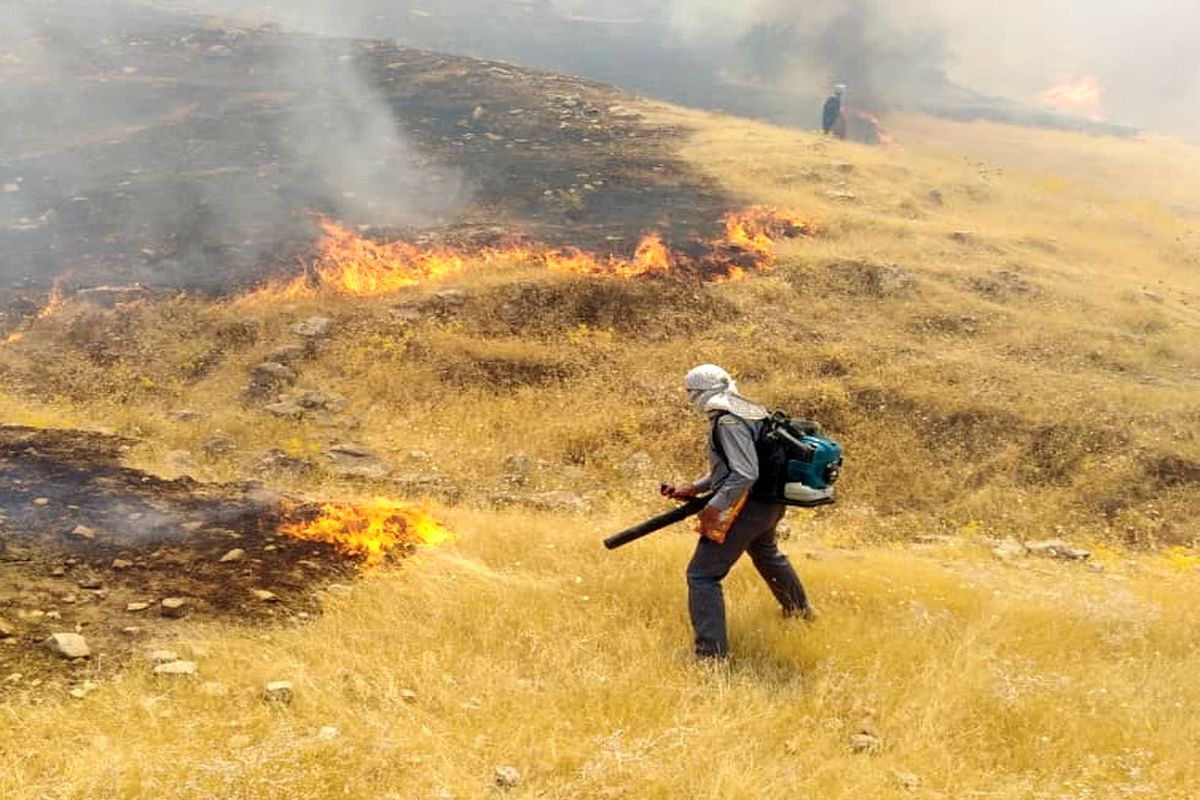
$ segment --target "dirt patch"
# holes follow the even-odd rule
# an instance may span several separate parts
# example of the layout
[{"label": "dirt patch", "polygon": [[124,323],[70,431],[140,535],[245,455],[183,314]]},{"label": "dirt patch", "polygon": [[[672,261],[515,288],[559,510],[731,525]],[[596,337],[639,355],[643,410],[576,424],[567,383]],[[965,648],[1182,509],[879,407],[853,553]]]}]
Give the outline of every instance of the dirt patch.
[{"label": "dirt patch", "polygon": [[[358,562],[325,544],[298,541],[278,534],[282,500],[252,485],[206,485],[187,479],[168,481],[120,466],[119,457],[130,441],[94,433],[44,430],[0,426],[0,624],[0,687],[21,687],[28,679],[81,678],[118,662],[145,643],[171,637],[181,621],[160,605],[165,598],[184,598],[183,618],[194,621],[223,618],[255,623],[298,620],[320,613],[317,587],[354,578]],[[93,653],[88,661],[70,662],[50,652],[44,643],[52,633],[81,632]],[[26,677],[3,683],[4,677],[16,673]]]}]

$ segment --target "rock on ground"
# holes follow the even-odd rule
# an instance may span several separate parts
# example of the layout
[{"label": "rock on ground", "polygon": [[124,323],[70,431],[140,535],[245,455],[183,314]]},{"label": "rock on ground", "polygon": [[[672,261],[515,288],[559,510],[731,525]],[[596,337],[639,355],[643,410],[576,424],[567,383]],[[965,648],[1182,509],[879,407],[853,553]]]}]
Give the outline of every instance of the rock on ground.
[{"label": "rock on ground", "polygon": [[75,633],[54,633],[47,639],[47,644],[52,651],[62,657],[67,659],[86,658],[90,656],[90,649],[84,637]]}]

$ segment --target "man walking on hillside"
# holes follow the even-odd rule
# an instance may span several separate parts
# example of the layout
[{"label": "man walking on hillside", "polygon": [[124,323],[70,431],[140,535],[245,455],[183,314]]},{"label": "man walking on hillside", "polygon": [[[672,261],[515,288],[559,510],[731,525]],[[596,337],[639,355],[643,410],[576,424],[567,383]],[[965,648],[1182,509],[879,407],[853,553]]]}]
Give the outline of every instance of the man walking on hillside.
[{"label": "man walking on hillside", "polygon": [[684,379],[691,406],[711,420],[708,442],[709,473],[691,484],[662,486],[662,494],[680,500],[711,491],[714,497],[698,516],[700,538],[687,569],[689,612],[695,635],[695,653],[702,658],[726,658],[729,650],[721,582],[744,552],[749,552],[752,562],[787,615],[811,620],[816,617],[797,575],[786,556],[777,547],[776,529],[787,506],[754,498],[749,493],[760,473],[755,444],[768,413],[765,409],[741,396],[731,375],[717,365],[705,364],[692,369]]},{"label": "man walking on hillside", "polygon": [[845,88],[845,84],[837,84],[825,102],[823,109],[822,119],[823,133],[832,134],[841,139],[845,139],[847,134],[847,126],[845,116],[842,110],[842,100]]}]

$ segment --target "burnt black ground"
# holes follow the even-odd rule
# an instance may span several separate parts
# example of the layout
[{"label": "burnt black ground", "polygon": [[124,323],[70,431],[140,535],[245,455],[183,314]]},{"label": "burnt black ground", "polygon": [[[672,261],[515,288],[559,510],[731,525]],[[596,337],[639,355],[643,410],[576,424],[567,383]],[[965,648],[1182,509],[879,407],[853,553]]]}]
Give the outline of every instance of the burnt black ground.
[{"label": "burnt black ground", "polygon": [[[12,636],[0,636],[0,679],[12,673],[86,675],[118,662],[146,641],[169,640],[182,622],[161,616],[159,604],[167,596],[187,599],[189,621],[225,618],[251,624],[302,620],[320,613],[318,589],[332,582],[353,580],[359,563],[328,545],[299,541],[276,533],[282,512],[281,499],[253,485],[208,485],[189,480],[166,481],[119,465],[118,460],[126,440],[95,433],[0,426],[0,616]],[[50,633],[81,632],[94,652],[89,663],[71,665],[49,652],[44,643]],[[237,547],[245,552],[243,560],[223,564],[220,557]],[[129,603],[148,603],[146,610],[128,611]],[[271,592],[270,600],[256,595],[255,590]]]},{"label": "burnt black ground", "polygon": [[[311,210],[341,216],[348,225],[371,225],[375,234],[493,241],[514,235],[619,254],[631,253],[641,233],[658,228],[672,241],[685,242],[710,235],[733,202],[673,154],[681,132],[655,127],[619,108],[634,98],[603,84],[490,62],[367,42],[315,38],[272,30],[210,29],[193,20],[139,12],[92,40],[48,17],[27,60],[0,70],[0,197],[0,283],[33,295],[64,274],[72,287],[133,283],[227,294],[274,274],[295,272],[316,235]],[[395,194],[412,200],[412,213],[348,217],[345,186],[316,170],[310,149],[313,138],[336,160],[348,142],[334,129],[325,144],[306,122],[332,104],[347,103],[350,118],[360,103],[380,103],[389,110],[401,144],[381,178]],[[331,96],[320,80],[337,71],[362,79],[358,97]]]}]

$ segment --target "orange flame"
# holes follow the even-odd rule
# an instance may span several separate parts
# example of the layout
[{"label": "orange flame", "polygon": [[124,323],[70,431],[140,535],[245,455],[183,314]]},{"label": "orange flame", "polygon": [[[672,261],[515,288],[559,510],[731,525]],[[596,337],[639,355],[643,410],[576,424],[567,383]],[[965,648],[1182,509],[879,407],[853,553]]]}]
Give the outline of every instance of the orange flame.
[{"label": "orange flame", "polygon": [[61,285],[66,277],[62,276],[54,280],[46,303],[35,316],[24,331],[18,331],[11,333],[1,342],[0,346],[4,346],[18,342],[24,338],[28,329],[36,322],[51,317],[60,311],[65,304],[66,300],[62,292]]},{"label": "orange flame", "polygon": [[452,534],[422,506],[388,499],[378,498],[362,504],[339,502],[325,503],[318,508],[310,504],[299,504],[285,509],[284,517],[291,520],[278,527],[281,533],[301,540],[334,544],[344,552],[361,557],[366,565],[379,564],[390,554],[417,545],[439,545],[449,540]]},{"label": "orange flame", "polygon": [[1065,76],[1060,79],[1060,83],[1046,90],[1038,98],[1043,105],[1097,122],[1103,122],[1108,118],[1104,100],[1104,89],[1097,76],[1085,74],[1078,76]]},{"label": "orange flame", "polygon": [[248,296],[252,299],[262,297],[274,300],[286,300],[312,296],[319,290],[354,296],[376,296],[460,272],[472,264],[506,267],[531,264],[554,272],[627,278],[681,271],[699,272],[714,279],[731,280],[745,274],[747,268],[768,269],[776,264],[776,240],[812,234],[816,227],[801,216],[763,206],[727,214],[723,221],[725,236],[704,244],[707,254],[693,259],[671,249],[657,232],[644,235],[630,258],[603,256],[572,247],[556,248],[536,243],[517,243],[504,247],[461,250],[445,247],[424,247],[405,241],[375,242],[327,219],[319,220],[324,236],[316,246],[316,259],[304,275],[284,283],[271,284]]},{"label": "orange flame", "polygon": [[850,112],[852,116],[856,117],[866,122],[872,127],[879,145],[888,148],[899,148],[899,141],[886,130],[877,116],[867,111],[859,109],[855,109]]}]

